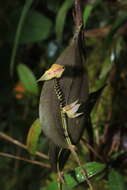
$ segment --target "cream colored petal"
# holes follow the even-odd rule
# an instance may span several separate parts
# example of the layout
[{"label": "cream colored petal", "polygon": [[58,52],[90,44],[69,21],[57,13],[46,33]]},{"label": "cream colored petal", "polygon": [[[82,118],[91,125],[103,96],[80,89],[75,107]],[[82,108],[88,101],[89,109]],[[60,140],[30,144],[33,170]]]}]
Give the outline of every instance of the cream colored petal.
[{"label": "cream colored petal", "polygon": [[78,110],[81,104],[77,104],[74,106],[73,107],[71,110],[72,113],[76,113]]},{"label": "cream colored petal", "polygon": [[82,113],[78,113],[72,114],[70,112],[66,112],[66,113],[69,118],[75,118],[83,114],[83,111]]},{"label": "cream colored petal", "polygon": [[43,81],[50,80],[52,78],[52,74],[51,76],[48,72],[45,72],[38,81]]},{"label": "cream colored petal", "polygon": [[78,110],[81,104],[77,104],[78,100],[76,100],[76,101],[64,107],[63,108],[63,112],[66,113],[69,118],[74,118],[79,116],[84,113],[77,113]]},{"label": "cream colored petal", "polygon": [[73,114],[74,115],[68,114],[67,114],[69,118],[74,118],[78,117],[84,113],[82,111],[81,113]]},{"label": "cream colored petal", "polygon": [[63,111],[65,112],[71,109],[73,109],[73,107],[77,104],[78,100],[76,100],[76,101],[70,104],[65,106],[64,108],[63,106]]},{"label": "cream colored petal", "polygon": [[77,100],[70,104],[69,105],[70,108],[72,108],[77,104],[78,100],[77,98]]}]

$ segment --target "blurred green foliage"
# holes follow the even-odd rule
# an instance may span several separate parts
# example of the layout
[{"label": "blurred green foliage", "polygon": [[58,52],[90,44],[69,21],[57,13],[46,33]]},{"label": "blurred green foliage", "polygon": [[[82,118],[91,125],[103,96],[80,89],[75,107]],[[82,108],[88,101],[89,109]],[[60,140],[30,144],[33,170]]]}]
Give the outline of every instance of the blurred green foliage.
[{"label": "blurred green foliage", "polygon": [[28,151],[32,154],[34,155],[35,154],[38,147],[37,148],[38,144],[38,140],[42,130],[39,119],[36,119],[32,125],[30,129],[28,134],[26,143]]},{"label": "blurred green foliage", "polygon": [[[0,131],[0,188],[4,190],[20,190],[24,189],[29,190],[55,189],[52,181],[56,180],[56,174],[52,172],[48,165],[49,161],[45,156],[39,154],[33,155],[28,152],[34,153],[37,151],[43,152],[46,156],[48,153],[48,145],[47,140],[43,134],[33,122],[38,118],[38,109],[39,95],[43,84],[38,84],[37,81],[49,65],[53,63],[67,45],[73,35],[74,29],[74,24],[72,15],[73,9],[73,0],[48,0],[38,1],[28,0],[24,1],[18,0],[9,1],[9,0],[0,1],[0,49],[1,75],[0,86],[1,90],[0,107],[0,116],[1,120]],[[83,6],[83,20],[85,24],[85,28],[84,32],[86,49],[86,65],[88,73],[90,92],[96,90],[104,84],[107,83],[101,98],[100,98],[93,111],[91,116],[94,135],[94,155],[91,160],[89,152],[85,143],[81,143],[79,153],[81,159],[83,164],[95,161],[99,164],[104,161],[107,169],[99,175],[92,179],[94,190],[125,190],[127,187],[127,159],[127,99],[127,69],[126,65],[127,55],[127,36],[126,32],[127,26],[127,5],[126,1],[118,0],[86,0]],[[46,166],[44,168],[39,165],[31,164],[24,161],[9,158],[2,153],[6,153],[21,158],[26,158],[32,161],[36,160]],[[76,167],[73,159],[71,157],[65,168],[66,176],[68,171]],[[75,185],[79,185],[75,189],[83,190],[85,185],[80,182]],[[25,144],[28,135],[30,136],[27,142],[29,152],[26,146],[19,145],[21,143]],[[37,132],[34,138],[30,133],[29,129]],[[15,138],[18,142],[18,146],[14,145],[16,144]],[[94,173],[98,173],[97,167]],[[87,138],[86,133],[83,137]],[[32,144],[32,148],[28,146]]]}]

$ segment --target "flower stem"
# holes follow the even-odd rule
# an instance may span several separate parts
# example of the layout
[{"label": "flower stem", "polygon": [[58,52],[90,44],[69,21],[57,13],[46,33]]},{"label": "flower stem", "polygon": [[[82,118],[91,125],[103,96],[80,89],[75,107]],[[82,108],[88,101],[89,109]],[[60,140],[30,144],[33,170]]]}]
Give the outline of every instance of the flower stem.
[{"label": "flower stem", "polygon": [[93,190],[93,188],[89,179],[88,178],[87,172],[85,168],[84,169],[77,154],[75,145],[73,145],[69,136],[68,130],[67,121],[65,113],[64,114],[62,110],[61,109],[61,114],[62,126],[64,130],[65,138],[68,145],[68,149],[70,150],[79,166],[81,168],[83,176],[84,176],[84,179],[85,177],[88,185],[89,185],[90,189],[91,190]]}]

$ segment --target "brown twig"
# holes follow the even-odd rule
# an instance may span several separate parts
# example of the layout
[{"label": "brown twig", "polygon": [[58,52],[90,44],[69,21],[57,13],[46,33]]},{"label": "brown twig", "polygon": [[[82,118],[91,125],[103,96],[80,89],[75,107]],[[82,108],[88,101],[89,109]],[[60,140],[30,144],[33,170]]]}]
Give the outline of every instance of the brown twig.
[{"label": "brown twig", "polygon": [[96,29],[91,29],[83,32],[85,33],[85,35],[84,33],[85,37],[105,37],[109,32],[111,28],[111,26],[109,26],[105,27]]},{"label": "brown twig", "polygon": [[[26,145],[11,137],[2,132],[0,132],[0,137],[18,146],[26,150],[27,150],[27,146]],[[40,152],[36,152],[36,155],[40,157],[45,159],[49,159],[50,158],[46,155]]]},{"label": "brown twig", "polygon": [[102,156],[97,152],[95,151],[91,145],[89,145],[89,143],[85,140],[87,139],[82,138],[81,140],[81,144],[84,144],[85,142],[85,145],[90,151],[94,153],[94,155],[98,158],[103,162],[104,162],[104,160]]},{"label": "brown twig", "polygon": [[14,159],[24,161],[32,164],[37,165],[44,167],[50,168],[50,165],[46,163],[40,162],[35,160],[31,160],[26,158],[21,157],[12,155],[7,153],[0,152],[0,156],[1,156]]},{"label": "brown twig", "polygon": [[[110,24],[109,26],[104,27],[102,28],[92,29],[85,31],[84,30],[84,34],[86,38],[93,37],[97,37],[102,38],[106,36],[110,32],[111,28]],[[126,34],[127,28],[127,23],[124,24],[124,25],[119,28],[115,35],[115,36],[120,35]]]},{"label": "brown twig", "polygon": [[75,0],[75,19],[74,17],[76,27],[79,27],[82,23],[83,25],[82,11],[81,5],[81,1],[79,0]]}]

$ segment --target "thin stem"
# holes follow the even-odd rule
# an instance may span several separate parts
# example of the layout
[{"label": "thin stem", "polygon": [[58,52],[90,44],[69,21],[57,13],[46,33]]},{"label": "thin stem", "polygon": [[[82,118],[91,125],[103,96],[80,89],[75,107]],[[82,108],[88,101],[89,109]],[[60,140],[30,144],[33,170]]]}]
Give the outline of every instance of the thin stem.
[{"label": "thin stem", "polygon": [[70,139],[67,126],[66,117],[65,113],[63,113],[62,109],[61,111],[61,116],[62,122],[62,126],[64,130],[65,138],[67,142],[68,145],[72,145],[72,143]]},{"label": "thin stem", "polygon": [[82,14],[81,1],[79,0],[75,0],[75,23],[77,27],[78,27],[83,24]]},{"label": "thin stem", "polygon": [[77,154],[73,146],[75,146],[73,145],[71,146],[70,147],[71,153],[72,153],[75,159],[82,171],[82,173],[84,176],[86,180],[88,185],[89,185],[90,190],[94,190],[93,189],[92,185],[89,179],[88,178],[87,172],[85,168],[83,167]]},{"label": "thin stem", "polygon": [[62,126],[64,130],[65,136],[66,142],[67,140],[68,147],[73,155],[76,161],[80,167],[84,176],[86,179],[88,186],[89,184],[90,190],[93,190],[93,188],[88,178],[87,172],[85,168],[84,169],[77,154],[75,150],[75,145],[73,145],[69,136],[68,130],[66,117],[65,113],[62,112],[62,110],[61,110],[61,114]]},{"label": "thin stem", "polygon": [[49,164],[41,162],[35,160],[31,160],[26,158],[21,157],[12,155],[7,153],[0,152],[0,156],[6,157],[18,160],[24,161],[32,164],[37,165],[44,167],[50,168],[51,166]]},{"label": "thin stem", "polygon": [[104,162],[104,160],[102,156],[97,152],[96,152],[90,144],[83,138],[82,137],[81,143],[84,144],[85,144],[85,145],[88,149],[89,150],[92,152],[93,152],[93,154],[103,162]]},{"label": "thin stem", "polygon": [[[27,146],[26,145],[11,137],[2,132],[0,132],[0,137],[18,146],[26,150],[27,150]],[[46,155],[42,153],[38,152],[36,152],[36,155],[45,159],[49,159],[50,158]]]}]

